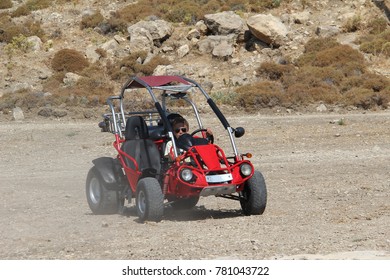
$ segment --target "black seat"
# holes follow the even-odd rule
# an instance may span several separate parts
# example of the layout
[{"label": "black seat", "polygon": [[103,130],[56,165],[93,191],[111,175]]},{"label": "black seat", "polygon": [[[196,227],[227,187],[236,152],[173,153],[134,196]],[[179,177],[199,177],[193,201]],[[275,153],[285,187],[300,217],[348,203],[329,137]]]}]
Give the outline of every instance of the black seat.
[{"label": "black seat", "polygon": [[[146,124],[144,120],[141,116],[132,116],[126,121],[125,136],[125,141],[121,147],[123,151],[131,157],[134,158],[138,165],[140,171],[146,176],[153,176],[159,174],[161,169],[160,154],[158,149],[156,145],[149,137],[148,129]],[[128,167],[135,169],[134,163],[129,159],[125,157],[125,161]]]}]

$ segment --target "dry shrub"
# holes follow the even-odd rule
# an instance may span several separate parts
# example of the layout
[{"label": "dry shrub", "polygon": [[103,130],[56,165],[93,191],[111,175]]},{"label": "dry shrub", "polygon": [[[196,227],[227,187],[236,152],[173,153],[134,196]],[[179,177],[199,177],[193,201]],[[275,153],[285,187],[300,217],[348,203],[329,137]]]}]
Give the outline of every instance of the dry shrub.
[{"label": "dry shrub", "polygon": [[19,17],[28,15],[32,12],[30,11],[34,11],[47,8],[51,6],[53,1],[54,0],[27,0],[23,5],[19,6],[16,10],[12,12],[12,17]]},{"label": "dry shrub", "polygon": [[367,73],[362,80],[361,87],[372,90],[374,92],[379,92],[384,90],[388,88],[390,88],[390,80],[387,78],[386,77],[371,73]]},{"label": "dry shrub", "polygon": [[332,104],[336,103],[340,100],[341,96],[338,92],[336,88],[325,84],[321,84],[314,86],[302,83],[298,83],[292,85],[286,89],[286,96],[285,100],[292,104],[289,106],[296,105],[305,105],[320,101],[328,104]]},{"label": "dry shrub", "polygon": [[345,63],[356,62],[364,64],[364,59],[363,55],[356,50],[351,47],[347,45],[340,45],[324,50],[317,53],[316,58],[312,63],[313,66],[323,67],[330,66],[335,66],[339,68]]},{"label": "dry shrub", "polygon": [[[377,108],[387,108],[390,97],[390,80],[385,77],[368,72],[363,55],[356,50],[346,45],[342,45],[331,39],[318,38],[309,40],[305,48],[304,54],[298,59],[295,68],[291,65],[282,65],[271,62],[263,63],[257,70],[258,76],[265,80],[252,85],[237,88],[236,91],[241,94],[240,104],[246,108],[252,109],[256,107],[281,106],[307,105],[311,103],[321,101],[328,104],[340,104],[351,105],[366,109]],[[278,89],[271,85],[279,85]]]},{"label": "dry shrub", "polygon": [[298,84],[304,84],[310,87],[336,87],[340,84],[344,77],[343,73],[335,68],[329,67],[322,67],[305,66],[307,67],[302,67],[284,76],[282,80],[284,86],[288,89],[291,85]]},{"label": "dry shrub", "polygon": [[27,0],[25,4],[28,9],[28,10],[33,11],[43,9],[50,7],[53,1],[54,0]]},{"label": "dry shrub", "polygon": [[81,78],[76,84],[70,87],[63,87],[64,72],[59,72],[48,79],[44,85],[44,90],[53,94],[51,101],[51,105],[56,105],[65,104],[68,106],[80,106],[87,107],[105,104],[107,97],[113,95],[114,86],[105,74],[104,69],[98,62],[85,68],[80,72]]},{"label": "dry shrub", "polygon": [[89,28],[93,28],[97,27],[100,23],[102,23],[104,19],[103,15],[99,12],[97,12],[90,15],[87,15],[83,16],[80,25],[81,29]]},{"label": "dry shrub", "polygon": [[23,6],[19,6],[16,10],[11,13],[11,15],[14,19],[15,18],[23,16],[29,15],[31,12],[26,5],[21,5]]},{"label": "dry shrub", "polygon": [[[137,3],[128,5],[121,9],[121,10],[117,11],[121,19],[122,19],[126,22],[131,23],[136,23],[136,22],[144,19],[148,16],[154,14],[154,7],[156,7],[147,2],[149,1],[138,1]],[[155,15],[158,16],[160,15]]]},{"label": "dry shrub", "polygon": [[159,65],[167,65],[170,63],[169,60],[162,57],[158,55],[155,56],[146,63],[144,63],[147,56],[147,52],[143,51],[138,51],[140,52],[135,52],[124,58],[119,61],[108,63],[107,68],[109,74],[113,80],[123,80],[123,79],[133,75],[151,75],[155,69]]},{"label": "dry shrub", "polygon": [[274,107],[282,104],[284,99],[283,93],[283,89],[280,83],[271,81],[263,81],[254,84],[242,86],[236,89],[237,95],[238,93],[237,101],[239,105],[247,109],[254,109],[268,107]]},{"label": "dry shrub", "polygon": [[223,11],[252,12],[263,12],[266,10],[275,8],[280,6],[282,0],[162,0],[158,1],[154,0],[141,0],[126,6],[117,12],[123,20],[129,23],[134,23],[137,21],[142,20],[150,16],[153,16],[174,22],[183,22],[189,24],[195,23],[203,18],[205,14],[210,14]]},{"label": "dry shrub", "polygon": [[62,49],[55,54],[52,60],[51,67],[52,65],[53,70],[57,71],[58,72],[70,72],[79,73],[85,68],[89,66],[88,60],[87,60],[83,54],[76,50],[72,49]]},{"label": "dry shrub", "polygon": [[332,38],[324,38],[320,37],[322,38],[313,38],[309,39],[307,43],[305,44],[305,48],[304,52],[307,53],[316,53],[339,45],[339,44],[336,39]]},{"label": "dry shrub", "polygon": [[32,92],[27,90],[23,90],[18,92],[14,93],[5,94],[1,99],[0,106],[0,111],[6,110],[10,110],[16,107],[20,107],[26,110],[29,110],[50,105],[60,105],[55,103],[53,100],[57,99],[52,95],[46,95],[42,92]]},{"label": "dry shrub", "polygon": [[257,72],[258,76],[271,80],[278,80],[282,78],[285,75],[294,71],[294,66],[290,64],[280,64],[273,62],[263,62],[256,72]]},{"label": "dry shrub", "polygon": [[368,35],[361,38],[360,39],[360,44],[361,42],[360,49],[361,51],[375,55],[383,55],[386,57],[390,57],[390,29],[388,29],[379,34],[373,35]]},{"label": "dry shrub", "polygon": [[390,90],[385,90],[381,92],[375,92],[369,89],[363,88],[351,88],[344,96],[344,103],[346,104],[355,106],[364,109],[383,108],[387,108],[390,101]]},{"label": "dry shrub", "polygon": [[13,6],[13,4],[11,0],[1,0],[0,3],[0,9],[5,9],[12,8]]},{"label": "dry shrub", "polygon": [[342,28],[344,32],[355,32],[363,28],[363,26],[362,19],[360,15],[355,15],[347,20],[344,24]]},{"label": "dry shrub", "polygon": [[125,33],[127,30],[127,24],[126,20],[122,18],[119,12],[114,12],[111,16],[107,21],[107,24],[109,28],[107,29],[107,33],[112,32],[110,33],[120,32]]},{"label": "dry shrub", "polygon": [[194,24],[203,17],[202,9],[200,9],[199,5],[198,5],[192,1],[181,1],[181,2],[174,6],[174,8],[170,10],[167,14],[164,15],[164,18],[169,21],[179,23],[179,22],[183,22],[187,24]]},{"label": "dry shrub", "polygon": [[17,24],[13,22],[8,17],[4,17],[0,19],[0,24],[2,32],[0,32],[0,42],[10,43],[14,37],[18,37],[18,36],[22,35],[26,37],[34,36],[38,36],[42,41],[45,41],[45,33],[41,27],[40,23],[32,20],[27,20],[22,24]]},{"label": "dry shrub", "polygon": [[374,35],[378,35],[385,31],[387,28],[388,30],[388,23],[386,19],[381,17],[377,18],[375,18],[369,22],[367,24],[366,28],[368,29],[369,33]]}]

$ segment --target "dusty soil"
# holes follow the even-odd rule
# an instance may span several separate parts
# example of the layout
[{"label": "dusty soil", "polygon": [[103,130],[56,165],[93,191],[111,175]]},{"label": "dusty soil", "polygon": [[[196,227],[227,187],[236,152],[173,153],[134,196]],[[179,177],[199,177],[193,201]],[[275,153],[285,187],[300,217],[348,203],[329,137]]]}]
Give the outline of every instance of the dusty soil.
[{"label": "dusty soil", "polygon": [[[266,180],[268,191],[268,204],[265,213],[260,216],[242,216],[238,202],[214,197],[202,198],[197,206],[192,211],[176,212],[166,206],[163,222],[139,223],[134,209],[130,207],[127,215],[92,215],[87,203],[85,193],[85,180],[93,158],[115,154],[111,144],[113,138],[111,134],[99,132],[97,121],[68,121],[26,120],[22,122],[0,121],[0,225],[0,259],[238,259],[313,258],[376,258],[390,259],[390,168],[390,111],[373,113],[356,112],[344,114],[264,115],[230,116],[232,126],[246,126],[247,134],[237,142],[241,152],[252,152],[255,167],[262,172]],[[215,127],[216,142],[223,147],[228,142]],[[216,121],[210,117],[206,124],[214,126]]]}]

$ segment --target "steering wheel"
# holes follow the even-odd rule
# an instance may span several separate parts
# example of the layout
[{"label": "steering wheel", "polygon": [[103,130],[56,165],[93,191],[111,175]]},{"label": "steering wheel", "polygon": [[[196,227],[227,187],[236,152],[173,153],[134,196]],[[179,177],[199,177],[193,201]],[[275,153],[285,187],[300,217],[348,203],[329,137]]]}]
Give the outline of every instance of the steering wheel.
[{"label": "steering wheel", "polygon": [[[207,132],[207,129],[203,128],[198,129],[194,130],[191,134],[191,136],[193,136],[198,133],[201,132]],[[214,142],[214,136],[212,135],[210,135],[206,137],[209,142],[213,144]]]}]

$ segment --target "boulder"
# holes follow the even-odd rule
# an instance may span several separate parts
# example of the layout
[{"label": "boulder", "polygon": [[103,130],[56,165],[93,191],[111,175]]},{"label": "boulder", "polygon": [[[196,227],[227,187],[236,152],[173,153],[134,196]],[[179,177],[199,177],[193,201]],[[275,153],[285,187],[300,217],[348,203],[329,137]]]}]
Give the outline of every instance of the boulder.
[{"label": "boulder", "polygon": [[16,121],[20,121],[24,120],[24,115],[23,110],[19,107],[15,107],[12,112],[13,116],[13,119]]},{"label": "boulder", "polygon": [[69,73],[66,73],[64,78],[63,81],[65,87],[71,87],[77,84],[78,80],[82,77],[81,76],[71,72],[67,72]]},{"label": "boulder", "polygon": [[222,42],[214,47],[212,53],[213,56],[216,57],[226,58],[231,57],[234,51],[234,48],[232,44],[230,44],[226,41],[222,41]]},{"label": "boulder", "polygon": [[[147,31],[149,34],[145,36],[147,36],[149,39],[149,35],[155,46],[160,47],[163,42],[171,36],[174,30],[172,24],[164,20],[155,20],[147,21],[143,20],[136,23],[128,28],[128,31],[130,35],[134,34],[134,29],[138,30],[142,29]],[[140,35],[142,33],[136,32]]]},{"label": "boulder", "polygon": [[32,52],[37,52],[41,50],[43,44],[41,40],[38,36],[31,36],[27,38],[27,42],[30,44]]},{"label": "boulder", "polygon": [[279,47],[284,44],[287,38],[288,30],[286,26],[282,22],[279,18],[269,14],[267,15],[263,14],[259,14],[248,18],[247,23],[250,31],[255,37],[261,41],[265,42],[265,43],[274,47]]},{"label": "boulder", "polygon": [[199,51],[204,54],[208,53],[212,53],[215,47],[220,45],[222,44],[225,46],[229,46],[229,48],[233,48],[233,46],[235,42],[235,34],[231,34],[226,36],[218,35],[211,35],[202,40],[201,40],[197,43]]},{"label": "boulder", "polygon": [[245,27],[245,23],[243,19],[232,11],[226,11],[220,13],[212,14],[208,14],[204,16],[205,21],[204,21],[210,32],[214,35],[219,35],[238,34],[243,33]]},{"label": "boulder", "polygon": [[138,26],[134,27],[133,25],[131,29],[129,26],[128,33],[129,31],[129,35],[130,45],[129,43],[130,52],[141,51],[145,51],[150,52],[152,51],[154,46],[153,39],[153,38],[148,30],[144,28]]},{"label": "boulder", "polygon": [[181,58],[182,58],[189,53],[190,49],[188,45],[186,44],[178,48],[177,53],[178,57]]},{"label": "boulder", "polygon": [[330,25],[326,26],[317,26],[315,34],[321,37],[332,37],[337,35],[341,33],[341,31],[339,27],[334,25]]}]

